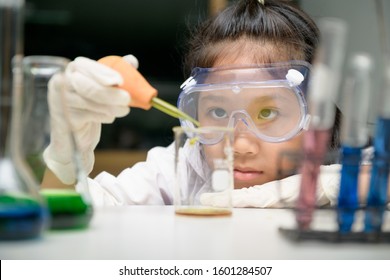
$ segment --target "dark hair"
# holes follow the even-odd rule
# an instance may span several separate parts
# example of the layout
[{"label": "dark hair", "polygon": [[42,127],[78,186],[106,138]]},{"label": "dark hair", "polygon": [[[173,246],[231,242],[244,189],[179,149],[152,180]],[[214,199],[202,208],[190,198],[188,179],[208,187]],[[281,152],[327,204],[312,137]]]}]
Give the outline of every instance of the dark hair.
[{"label": "dark hair", "polygon": [[319,41],[319,31],[313,20],[304,12],[288,1],[265,0],[264,6],[257,0],[240,0],[234,2],[220,13],[197,26],[188,43],[184,64],[184,69],[187,77],[193,67],[212,67],[215,62],[225,56],[248,54],[253,54],[254,62],[265,63],[298,59],[312,62],[315,50]]}]

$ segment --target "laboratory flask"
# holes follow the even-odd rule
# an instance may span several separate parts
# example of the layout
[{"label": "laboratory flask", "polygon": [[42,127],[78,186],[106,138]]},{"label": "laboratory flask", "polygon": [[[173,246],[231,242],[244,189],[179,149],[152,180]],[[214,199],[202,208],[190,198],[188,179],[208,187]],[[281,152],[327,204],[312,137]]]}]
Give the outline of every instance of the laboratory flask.
[{"label": "laboratory flask", "polygon": [[0,49],[0,73],[1,77],[0,84],[0,240],[9,240],[30,239],[40,237],[47,226],[48,217],[45,203],[38,191],[38,184],[34,179],[31,171],[23,160],[20,152],[22,133],[20,122],[22,91],[22,82],[21,63],[23,52],[23,38],[22,34],[24,1],[20,0],[0,0],[0,36],[1,40]]},{"label": "laboratory flask", "polygon": [[76,141],[74,139],[70,123],[67,116],[68,112],[68,108],[63,90],[57,91],[52,94],[60,94],[61,106],[57,112],[66,124],[68,129],[63,133],[64,140],[70,148],[71,160],[73,163],[75,177],[77,178],[74,184],[64,184],[58,176],[50,170],[43,156],[45,149],[49,146],[52,133],[52,128],[50,120],[50,112],[48,100],[49,94],[49,81],[55,75],[64,75],[66,67],[70,61],[66,58],[57,56],[37,55],[23,57],[24,92],[23,114],[22,118],[24,131],[26,136],[23,140],[23,148],[22,152],[25,160],[33,171],[35,178],[40,183],[40,194],[44,197],[49,209],[51,218],[50,229],[63,229],[86,228],[91,220],[93,211],[89,196],[86,190],[87,178],[79,158],[79,154]]}]

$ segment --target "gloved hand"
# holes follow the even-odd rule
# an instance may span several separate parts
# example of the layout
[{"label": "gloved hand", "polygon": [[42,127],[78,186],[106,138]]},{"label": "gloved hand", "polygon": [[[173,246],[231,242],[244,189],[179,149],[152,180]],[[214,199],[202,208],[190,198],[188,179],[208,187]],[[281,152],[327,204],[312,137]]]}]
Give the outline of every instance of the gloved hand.
[{"label": "gloved hand", "polygon": [[[45,150],[43,156],[48,168],[65,184],[74,184],[76,179],[75,168],[72,156],[73,150],[69,135],[69,127],[65,117],[69,120],[81,157],[87,175],[92,171],[94,162],[94,150],[99,142],[102,123],[111,123],[118,117],[123,117],[130,112],[129,104],[131,99],[129,93],[113,86],[122,84],[123,80],[119,73],[100,63],[84,57],[77,57],[74,61],[70,62],[65,71],[65,75],[56,74],[51,79],[48,86],[48,100],[51,122],[51,137],[49,146]],[[128,55],[123,58],[137,68],[139,63],[134,56]],[[63,106],[66,106],[65,116]]]},{"label": "gloved hand", "polygon": [[[266,208],[289,207],[295,207],[295,204],[299,195],[301,179],[301,175],[297,174],[283,179],[282,180],[269,182],[265,184],[252,187],[232,190],[232,201],[233,207],[251,207]],[[322,206],[328,204],[335,205],[337,202],[337,198],[339,190],[340,174],[341,167],[338,163],[333,165],[325,166],[321,166],[317,189],[317,205]],[[227,195],[218,195],[218,193],[206,193],[201,195],[200,199],[202,204],[212,206],[226,206],[227,202],[223,199]]]}]

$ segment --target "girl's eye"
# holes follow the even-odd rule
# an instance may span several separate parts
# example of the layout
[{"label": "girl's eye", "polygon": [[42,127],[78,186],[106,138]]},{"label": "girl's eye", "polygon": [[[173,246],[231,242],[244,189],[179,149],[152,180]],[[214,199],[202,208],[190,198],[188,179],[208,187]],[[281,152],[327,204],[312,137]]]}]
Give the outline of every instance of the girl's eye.
[{"label": "girl's eye", "polygon": [[217,108],[210,110],[210,113],[212,117],[217,118],[226,118],[227,116],[227,114],[225,110],[221,108]]},{"label": "girl's eye", "polygon": [[258,115],[258,119],[269,120],[273,120],[277,115],[278,114],[276,110],[268,108],[261,109]]}]

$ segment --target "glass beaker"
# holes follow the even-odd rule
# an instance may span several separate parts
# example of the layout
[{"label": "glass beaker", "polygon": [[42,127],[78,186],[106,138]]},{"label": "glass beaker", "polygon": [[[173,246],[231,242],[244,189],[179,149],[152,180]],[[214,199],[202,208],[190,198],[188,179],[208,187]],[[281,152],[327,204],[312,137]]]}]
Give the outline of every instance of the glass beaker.
[{"label": "glass beaker", "polygon": [[[48,84],[51,78],[55,75],[64,75],[65,69],[70,60],[66,58],[55,56],[36,55],[24,57],[23,62],[24,86],[23,129],[26,136],[23,140],[23,154],[26,160],[33,171],[36,179],[41,185],[41,195],[45,198],[48,205],[51,216],[50,228],[55,229],[83,228],[87,227],[92,216],[92,206],[89,201],[89,197],[86,191],[87,177],[81,164],[78,164],[78,148],[73,136],[70,124],[67,117],[67,105],[65,96],[59,96],[62,101],[61,107],[57,113],[61,115],[68,128],[64,135],[70,146],[77,180],[74,185],[65,185],[61,181],[55,174],[49,170],[43,158],[43,153],[46,147],[50,144],[51,136],[51,129],[48,99]],[[81,191],[76,191],[76,184]],[[59,91],[58,94],[64,94],[64,92]]]},{"label": "glass beaker", "polygon": [[[222,127],[201,127],[197,128],[183,127],[173,127],[175,139],[175,172],[176,180],[174,205],[176,214],[213,216],[214,215],[230,215],[232,211],[232,205],[231,196],[234,185],[233,172],[233,129]],[[210,137],[217,137],[222,140],[215,144],[202,144],[202,140]]]}]

